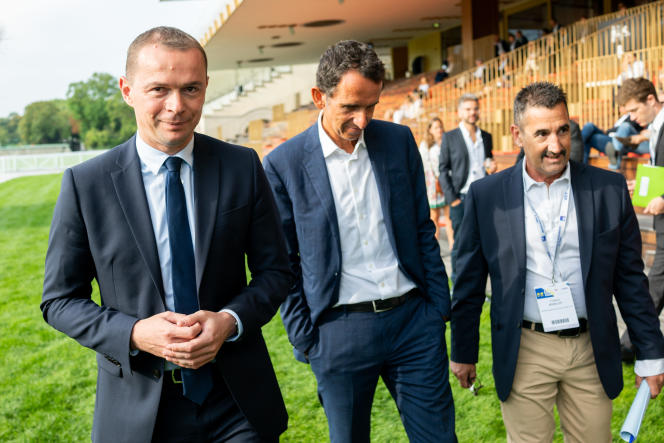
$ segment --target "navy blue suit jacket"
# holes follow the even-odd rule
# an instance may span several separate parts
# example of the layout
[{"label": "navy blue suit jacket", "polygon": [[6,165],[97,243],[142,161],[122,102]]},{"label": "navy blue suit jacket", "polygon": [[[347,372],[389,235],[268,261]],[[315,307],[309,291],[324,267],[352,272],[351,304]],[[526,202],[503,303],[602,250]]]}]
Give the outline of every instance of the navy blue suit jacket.
[{"label": "navy blue suit jacket", "polygon": [[[340,243],[340,232],[326,166],[318,134],[318,128],[316,123],[307,130],[279,146],[264,159],[265,171],[275,196],[285,234],[291,268],[297,279],[280,311],[290,340],[297,352],[305,353],[313,343],[314,328],[321,313],[337,303],[342,261]],[[364,136],[373,170],[377,182],[381,206],[390,242],[402,272],[411,279],[445,318],[449,315],[450,301],[447,276],[441,258],[438,244],[434,236],[435,227],[430,218],[422,164],[412,133],[407,127],[373,119],[365,129]]]},{"label": "navy blue suit jacket", "polygon": [[[578,223],[580,253],[590,336],[600,379],[609,398],[616,398],[623,386],[620,345],[615,313],[611,300],[614,294],[639,359],[664,358],[664,342],[648,288],[648,281],[643,272],[640,231],[623,175],[570,161],[571,182]],[[467,195],[464,221],[458,237],[459,247],[457,262],[458,275],[453,294],[451,327],[452,333],[451,360],[460,363],[477,363],[478,357],[480,315],[484,301],[487,273],[491,278],[491,324],[494,377],[499,398],[503,401],[509,396],[514,376],[519,348],[525,296],[526,254],[522,160],[513,167],[473,183]]]},{"label": "navy blue suit jacket", "polygon": [[[157,248],[145,192],[135,141],[133,136],[129,141],[93,159],[65,171],[52,222],[45,268],[44,292],[41,307],[48,323],[97,353],[98,372],[95,411],[92,434],[93,441],[145,442],[151,440],[162,390],[164,360],[143,351],[130,357],[130,335],[135,322],[164,311],[164,292]],[[194,134],[194,179],[196,222],[196,277],[200,309],[214,311],[229,308],[238,314],[245,331],[240,340],[223,344],[212,366],[223,377],[236,403],[252,425],[266,438],[274,438],[286,429],[287,415],[260,328],[274,316],[292,282],[276,208],[258,157],[253,150],[228,144],[200,134]],[[91,280],[97,279],[102,306],[91,300]],[[252,276],[251,284],[246,284],[245,253]]]}]

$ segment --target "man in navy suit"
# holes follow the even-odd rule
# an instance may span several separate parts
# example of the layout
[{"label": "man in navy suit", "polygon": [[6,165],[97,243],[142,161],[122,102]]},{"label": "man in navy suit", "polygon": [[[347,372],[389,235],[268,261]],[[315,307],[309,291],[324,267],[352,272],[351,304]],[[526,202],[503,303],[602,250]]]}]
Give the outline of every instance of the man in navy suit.
[{"label": "man in navy suit", "polygon": [[448,363],[444,338],[445,320],[449,314],[449,296],[447,278],[429,214],[422,162],[409,128],[371,119],[383,86],[384,66],[370,46],[356,41],[342,41],[328,48],[320,60],[312,96],[320,112],[317,123],[271,152],[263,162],[276,199],[286,237],[291,267],[298,277],[280,311],[297,359],[309,363],[317,379],[319,397],[327,415],[331,442],[369,442],[371,409],[378,378],[382,378],[396,402],[409,439],[415,442],[455,442],[453,404],[448,378]]},{"label": "man in navy suit", "polygon": [[[97,353],[98,375],[92,441],[99,442],[277,441],[287,424],[286,411],[260,328],[275,314],[292,282],[276,207],[256,152],[193,133],[202,113],[207,80],[205,51],[193,37],[175,28],[161,27],[147,31],[136,38],[128,50],[126,75],[119,80],[123,98],[135,111],[138,129],[136,136],[106,153],[65,171],[52,222],[46,261],[42,310],[46,322]],[[91,300],[91,280],[98,281],[101,305]],[[245,255],[253,277],[247,286]]]},{"label": "man in navy suit", "polygon": [[552,441],[555,429],[553,406],[557,405],[564,436],[572,441],[611,441],[611,401],[623,388],[620,346],[612,296],[616,299],[635,346],[637,383],[646,378],[653,397],[659,394],[664,378],[664,342],[643,271],[640,233],[624,177],[615,173],[569,161],[570,127],[565,95],[561,89],[549,83],[535,83],[522,89],[515,99],[512,132],[515,144],[524,150],[525,158],[513,167],[472,184],[467,195],[464,223],[459,234],[458,277],[455,284],[452,308],[452,371],[465,388],[475,379],[478,355],[480,314],[484,303],[487,274],[491,277],[491,322],[494,378],[509,442],[532,442]]}]

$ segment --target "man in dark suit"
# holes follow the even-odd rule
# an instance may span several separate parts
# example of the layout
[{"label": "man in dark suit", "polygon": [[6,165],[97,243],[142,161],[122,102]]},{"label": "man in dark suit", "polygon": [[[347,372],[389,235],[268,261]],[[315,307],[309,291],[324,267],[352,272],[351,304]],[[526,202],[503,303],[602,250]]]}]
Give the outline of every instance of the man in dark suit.
[{"label": "man in dark suit", "polygon": [[325,50],[318,67],[316,86],[312,90],[313,101],[320,110],[318,123],[274,150],[264,160],[266,174],[274,192],[284,228],[291,267],[298,277],[280,311],[297,359],[310,364],[317,380],[319,397],[327,415],[331,442],[369,442],[371,405],[379,376],[383,379],[396,402],[409,439],[415,442],[455,442],[453,404],[448,378],[448,364],[444,339],[445,321],[450,311],[447,278],[429,214],[422,162],[409,128],[371,119],[383,86],[384,66],[371,47],[357,41],[342,41]]},{"label": "man in dark suit", "polygon": [[[630,120],[642,127],[647,127],[650,132],[650,141],[649,139],[651,165],[664,167],[664,105],[659,101],[655,87],[650,81],[644,78],[626,79],[618,93],[618,104],[625,107],[625,112],[629,113]],[[654,228],[656,232],[656,248],[654,260],[648,276],[651,296],[658,316],[664,307],[664,195],[652,199],[644,210],[644,214],[652,214],[654,218]],[[632,360],[634,352],[629,334],[625,332],[621,338],[623,357],[627,360]]]},{"label": "man in dark suit", "polygon": [[463,222],[464,210],[464,200],[468,189],[472,182],[494,172],[496,168],[492,153],[492,136],[487,132],[479,129],[477,125],[479,118],[479,100],[474,94],[463,94],[459,100],[458,111],[460,122],[459,127],[445,133],[443,137],[440,153],[439,172],[439,181],[446,200],[450,205],[450,216],[455,241],[451,251],[452,281],[455,281],[457,248],[456,241],[459,229]]},{"label": "man in dark suit", "polygon": [[[126,76],[119,81],[124,100],[135,109],[138,131],[134,137],[101,156],[65,171],[51,226],[41,309],[47,323],[97,352],[98,376],[92,439],[97,442],[276,441],[287,425],[287,415],[260,328],[274,315],[292,282],[274,200],[255,151],[231,145],[193,132],[201,116],[207,82],[205,51],[195,39],[178,29],[162,27],[149,30],[135,39],[128,50]],[[92,278],[98,280],[101,306],[90,300]],[[250,286],[246,286],[245,253],[252,276]]]},{"label": "man in dark suit", "polygon": [[509,441],[532,442],[552,441],[555,429],[553,407],[556,402],[565,438],[575,441],[611,441],[611,401],[623,388],[618,331],[612,301],[614,295],[637,349],[637,384],[645,377],[653,397],[658,394],[664,381],[664,343],[643,272],[640,234],[625,181],[621,175],[569,161],[569,120],[565,95],[558,87],[549,83],[535,83],[524,88],[515,99],[512,133],[515,143],[525,150],[525,159],[513,167],[473,184],[467,195],[465,221],[459,236],[458,275],[454,290],[452,314],[452,370],[464,388],[475,380],[478,355],[480,314],[484,303],[487,274],[492,278],[491,321],[494,378]]}]

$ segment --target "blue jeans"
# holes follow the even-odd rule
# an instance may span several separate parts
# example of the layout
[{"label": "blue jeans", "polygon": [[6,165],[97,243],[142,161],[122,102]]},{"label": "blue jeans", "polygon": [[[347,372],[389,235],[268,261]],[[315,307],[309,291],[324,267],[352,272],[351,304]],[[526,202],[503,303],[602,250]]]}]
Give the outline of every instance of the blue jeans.
[{"label": "blue jeans", "polygon": [[456,442],[454,406],[449,381],[448,360],[445,339],[445,324],[438,310],[421,296],[415,296],[402,305],[384,312],[351,312],[340,309],[329,310],[322,315],[316,330],[314,343],[309,351],[309,361],[318,383],[318,394],[328,420],[330,441],[334,443],[368,443],[370,439],[370,423],[372,402],[379,377],[383,380],[395,401],[409,440],[413,442]]},{"label": "blue jeans", "polygon": [[[619,168],[621,159],[621,153],[627,153],[625,147],[614,137],[628,137],[638,133],[630,123],[622,123],[618,126],[614,136],[610,136],[606,134],[598,128],[592,123],[586,123],[581,130],[584,147],[583,163],[587,163],[591,147],[596,148],[599,152],[605,153],[607,143],[611,142],[618,153],[616,166],[609,165],[610,168],[615,169]],[[641,154],[649,152],[649,141],[643,141],[634,152]]]}]

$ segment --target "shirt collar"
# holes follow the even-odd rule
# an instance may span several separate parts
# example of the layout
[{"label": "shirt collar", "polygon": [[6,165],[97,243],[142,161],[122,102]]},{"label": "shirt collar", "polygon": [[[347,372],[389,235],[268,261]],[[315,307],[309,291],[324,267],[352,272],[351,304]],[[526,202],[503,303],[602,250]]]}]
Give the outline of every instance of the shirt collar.
[{"label": "shirt collar", "polygon": [[[164,162],[169,155],[149,145],[143,140],[137,131],[136,138],[136,146],[138,155],[141,161],[149,171],[156,175],[157,175]],[[191,167],[193,167],[193,155],[194,137],[192,137],[188,144],[180,151],[174,155],[181,158]]]},{"label": "shirt collar", "polygon": [[[319,113],[317,125],[318,127],[318,133],[324,157],[327,158],[337,151],[346,152],[337,146],[337,145],[329,136],[325,131],[322,124],[323,109]],[[364,139],[364,131],[362,131],[356,143],[354,148],[353,155],[357,153],[358,149],[362,147],[366,147]]]},{"label": "shirt collar", "polygon": [[654,131],[659,132],[664,124],[664,106],[663,106],[658,113],[652,123],[651,126]]},{"label": "shirt collar", "polygon": [[[459,124],[459,128],[460,128],[464,137],[470,139],[470,134],[469,132],[463,123],[464,122],[460,122]],[[476,138],[476,142],[481,139],[481,132],[480,128],[476,126],[476,132],[475,130]]]},{"label": "shirt collar", "polygon": [[[526,158],[524,157],[522,164],[522,172],[524,179],[524,183],[525,191],[528,192],[530,188],[536,185],[542,184],[544,182],[538,182],[533,179],[529,175],[526,170]],[[568,181],[571,179],[569,162],[568,162],[561,176],[555,180],[552,184],[554,184],[560,181]]]}]

